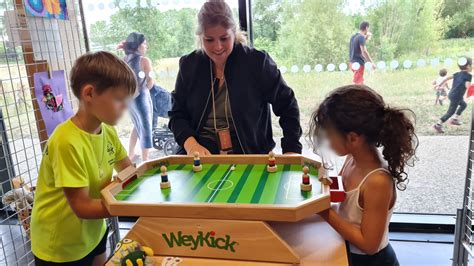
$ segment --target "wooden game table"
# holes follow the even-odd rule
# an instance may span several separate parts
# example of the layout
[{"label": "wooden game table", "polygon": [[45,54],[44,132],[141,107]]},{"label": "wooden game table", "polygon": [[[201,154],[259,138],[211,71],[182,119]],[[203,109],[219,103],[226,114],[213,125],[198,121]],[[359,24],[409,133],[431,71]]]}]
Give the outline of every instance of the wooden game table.
[{"label": "wooden game table", "polygon": [[[110,213],[116,216],[136,216],[140,218],[125,237],[134,240],[153,249],[155,254],[154,259],[157,265],[348,265],[344,242],[335,231],[315,214],[330,207],[331,189],[324,180],[326,173],[319,162],[299,155],[283,156],[276,156],[277,172],[269,173],[266,169],[268,155],[233,155],[231,156],[210,156],[201,158],[202,172],[192,171],[193,157],[183,156],[171,156],[147,162],[137,168],[131,167],[119,173],[117,180],[102,191],[104,202]],[[300,186],[303,166],[307,166],[310,170],[309,174],[313,189],[309,191],[302,191]],[[166,174],[171,184],[170,188],[160,189],[161,175],[160,168],[164,165],[167,169]]]}]

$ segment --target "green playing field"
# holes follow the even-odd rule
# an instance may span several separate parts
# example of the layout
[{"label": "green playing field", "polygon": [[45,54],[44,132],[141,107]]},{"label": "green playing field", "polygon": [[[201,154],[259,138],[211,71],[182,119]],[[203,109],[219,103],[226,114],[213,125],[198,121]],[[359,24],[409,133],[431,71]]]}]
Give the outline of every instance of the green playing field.
[{"label": "green playing field", "polygon": [[[240,164],[242,165],[220,164],[203,165],[203,170],[197,173],[193,172],[192,165],[168,165],[168,177],[172,187],[168,189],[160,189],[161,176],[159,167],[150,170],[137,179],[131,182],[121,191],[115,195],[116,200],[129,202],[144,203],[160,203],[164,202],[189,203],[228,203],[251,204],[294,204],[321,194],[321,185],[317,178],[318,170],[310,166],[310,176],[313,190],[308,192],[301,191],[300,186],[302,179],[302,165],[278,165],[278,171],[274,173],[267,172],[266,165]],[[231,171],[233,165],[235,169]]]}]

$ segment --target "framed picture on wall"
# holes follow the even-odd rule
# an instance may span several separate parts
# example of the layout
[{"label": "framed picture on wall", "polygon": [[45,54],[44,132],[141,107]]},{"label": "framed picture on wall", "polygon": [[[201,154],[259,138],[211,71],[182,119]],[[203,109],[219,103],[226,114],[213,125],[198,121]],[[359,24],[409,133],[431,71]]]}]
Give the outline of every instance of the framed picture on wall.
[{"label": "framed picture on wall", "polygon": [[56,19],[67,20],[68,16],[66,0],[25,0],[24,2],[26,14],[30,16],[41,17],[52,18]]},{"label": "framed picture on wall", "polygon": [[48,72],[38,72],[34,74],[34,80],[35,94],[48,136],[53,132],[56,126],[68,119],[74,114],[68,98],[64,72],[62,69],[58,71],[53,71],[50,78]]}]

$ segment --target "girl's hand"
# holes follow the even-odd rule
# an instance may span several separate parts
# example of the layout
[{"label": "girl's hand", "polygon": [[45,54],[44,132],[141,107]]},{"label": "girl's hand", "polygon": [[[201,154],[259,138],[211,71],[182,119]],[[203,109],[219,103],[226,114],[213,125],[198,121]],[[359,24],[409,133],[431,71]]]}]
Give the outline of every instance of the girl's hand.
[{"label": "girl's hand", "polygon": [[327,209],[319,213],[318,213],[321,217],[323,219],[326,221],[328,220],[329,214],[331,208]]},{"label": "girl's hand", "polygon": [[184,147],[187,153],[187,155],[194,155],[194,152],[200,152],[198,153],[202,156],[207,156],[212,154],[206,148],[199,144],[195,138],[194,137],[190,137],[185,141],[184,146]]}]

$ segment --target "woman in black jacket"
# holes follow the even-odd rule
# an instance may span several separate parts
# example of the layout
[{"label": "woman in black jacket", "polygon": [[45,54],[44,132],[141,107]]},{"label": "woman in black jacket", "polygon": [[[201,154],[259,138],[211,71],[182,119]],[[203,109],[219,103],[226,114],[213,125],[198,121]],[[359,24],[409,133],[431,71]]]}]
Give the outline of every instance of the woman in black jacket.
[{"label": "woman in black jacket", "polygon": [[272,131],[270,105],[275,115],[279,117],[279,123],[284,132],[281,141],[283,153],[301,153],[302,146],[299,141],[302,132],[299,120],[299,109],[294,93],[284,81],[275,63],[267,53],[245,46],[245,37],[236,26],[230,7],[222,0],[210,0],[204,4],[199,13],[197,34],[202,48],[182,57],[175,89],[172,94],[173,104],[172,109],[169,113],[170,119],[169,126],[181,148],[179,154],[192,154],[197,151],[202,155],[231,153],[238,154],[266,154],[275,147]]}]

